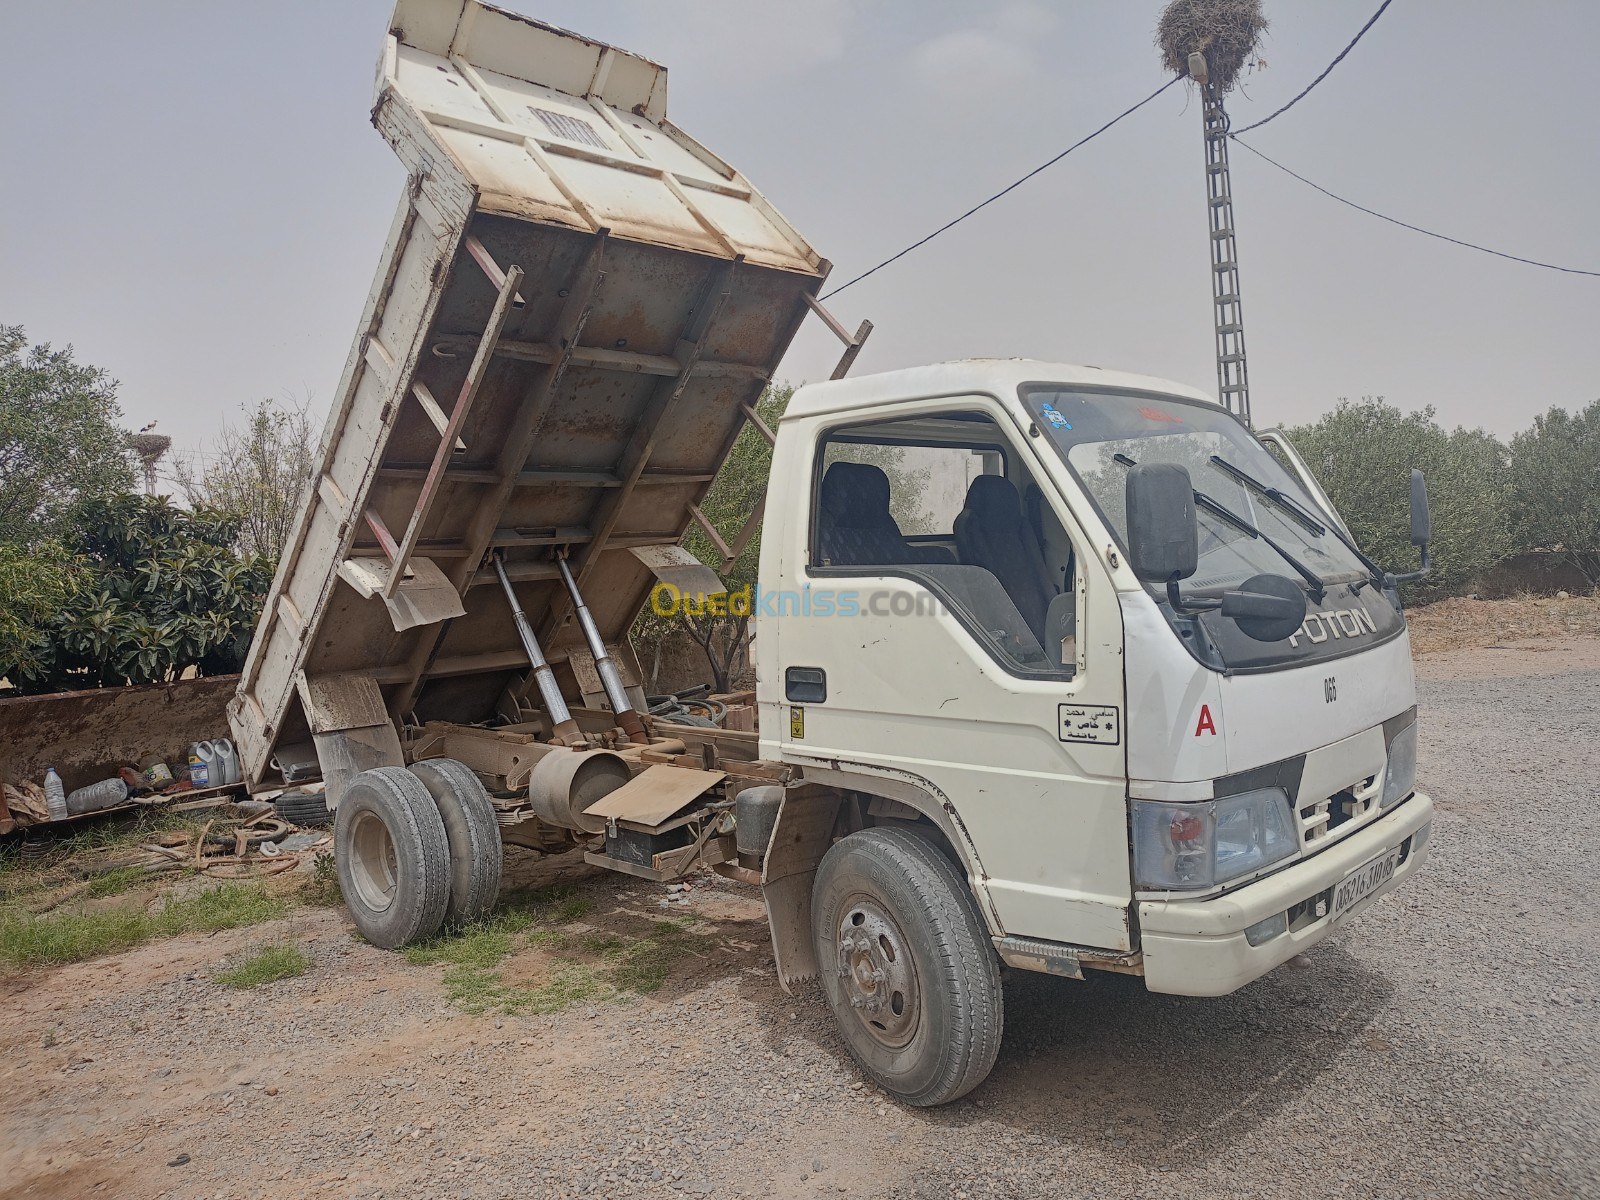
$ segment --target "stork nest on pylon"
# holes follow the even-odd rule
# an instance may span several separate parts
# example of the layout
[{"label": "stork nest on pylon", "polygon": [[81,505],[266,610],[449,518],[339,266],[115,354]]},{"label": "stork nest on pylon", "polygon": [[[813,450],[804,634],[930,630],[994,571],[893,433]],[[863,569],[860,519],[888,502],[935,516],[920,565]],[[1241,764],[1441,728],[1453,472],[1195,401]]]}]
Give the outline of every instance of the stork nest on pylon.
[{"label": "stork nest on pylon", "polygon": [[1154,44],[1162,51],[1164,66],[1180,76],[1189,76],[1189,56],[1196,51],[1205,53],[1211,81],[1224,93],[1232,88],[1244,67],[1255,56],[1261,38],[1268,26],[1260,0],[1172,0],[1160,16]]},{"label": "stork nest on pylon", "polygon": [[130,447],[143,463],[149,465],[159,460],[171,446],[172,438],[166,435],[143,432],[129,435],[128,442]]}]

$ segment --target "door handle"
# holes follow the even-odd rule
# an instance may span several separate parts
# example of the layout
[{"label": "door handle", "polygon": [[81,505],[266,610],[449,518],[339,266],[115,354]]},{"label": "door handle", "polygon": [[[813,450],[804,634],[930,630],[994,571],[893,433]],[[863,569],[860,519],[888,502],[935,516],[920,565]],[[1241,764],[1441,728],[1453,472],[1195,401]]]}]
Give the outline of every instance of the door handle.
[{"label": "door handle", "polygon": [[785,669],[785,690],[786,700],[793,703],[824,703],[827,695],[825,670],[818,667],[791,666]]}]

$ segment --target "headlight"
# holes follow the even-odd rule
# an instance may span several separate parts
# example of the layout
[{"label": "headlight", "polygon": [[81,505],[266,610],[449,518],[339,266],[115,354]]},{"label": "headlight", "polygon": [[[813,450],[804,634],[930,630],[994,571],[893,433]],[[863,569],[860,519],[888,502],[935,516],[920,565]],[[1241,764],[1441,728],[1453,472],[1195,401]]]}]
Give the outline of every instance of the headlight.
[{"label": "headlight", "polygon": [[1273,787],[1211,801],[1176,803],[1133,800],[1133,856],[1137,887],[1153,890],[1183,890],[1208,888],[1254,872],[1294,854],[1298,849],[1286,793]]},{"label": "headlight", "polygon": [[1387,808],[1410,795],[1415,788],[1417,757],[1417,724],[1413,722],[1393,735],[1388,746],[1388,757],[1380,808]]}]

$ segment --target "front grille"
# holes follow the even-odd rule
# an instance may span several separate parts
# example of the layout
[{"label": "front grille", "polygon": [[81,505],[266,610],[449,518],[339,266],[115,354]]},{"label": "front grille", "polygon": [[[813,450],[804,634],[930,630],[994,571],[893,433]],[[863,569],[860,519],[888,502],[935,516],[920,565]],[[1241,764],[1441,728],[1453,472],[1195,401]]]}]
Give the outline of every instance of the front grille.
[{"label": "front grille", "polygon": [[1381,774],[1374,774],[1354,785],[1330,796],[1299,806],[1297,813],[1303,847],[1309,848],[1348,833],[1361,825],[1377,811],[1377,803],[1381,790]]}]

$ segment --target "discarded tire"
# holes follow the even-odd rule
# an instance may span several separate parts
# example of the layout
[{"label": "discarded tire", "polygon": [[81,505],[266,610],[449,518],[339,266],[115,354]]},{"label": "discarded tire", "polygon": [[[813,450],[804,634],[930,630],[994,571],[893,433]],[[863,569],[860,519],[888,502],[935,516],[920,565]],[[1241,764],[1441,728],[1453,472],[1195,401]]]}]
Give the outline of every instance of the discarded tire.
[{"label": "discarded tire", "polygon": [[414,763],[410,769],[431,794],[444,825],[449,846],[450,866],[450,895],[445,914],[445,925],[456,928],[485,916],[496,904],[501,881],[503,858],[498,822],[490,797],[475,772],[457,760],[431,759]]},{"label": "discarded tire", "polygon": [[926,837],[909,829],[878,827],[852,834],[831,847],[820,863],[813,886],[812,921],[819,971],[828,1002],[852,1057],[879,1086],[909,1105],[932,1106],[956,1099],[978,1085],[991,1070],[1002,1039],[1003,1003],[998,962],[966,883],[948,858]]},{"label": "discarded tire", "polygon": [[278,798],[274,803],[278,816],[292,825],[303,827],[322,827],[332,823],[333,815],[326,806],[324,793],[310,793],[286,794]]},{"label": "discarded tire", "polygon": [[335,858],[341,893],[360,933],[372,944],[391,950],[434,934],[442,925],[450,894],[450,853],[443,820],[429,791],[417,777],[402,767],[381,767],[362,772],[352,780],[338,806],[335,819]]}]

